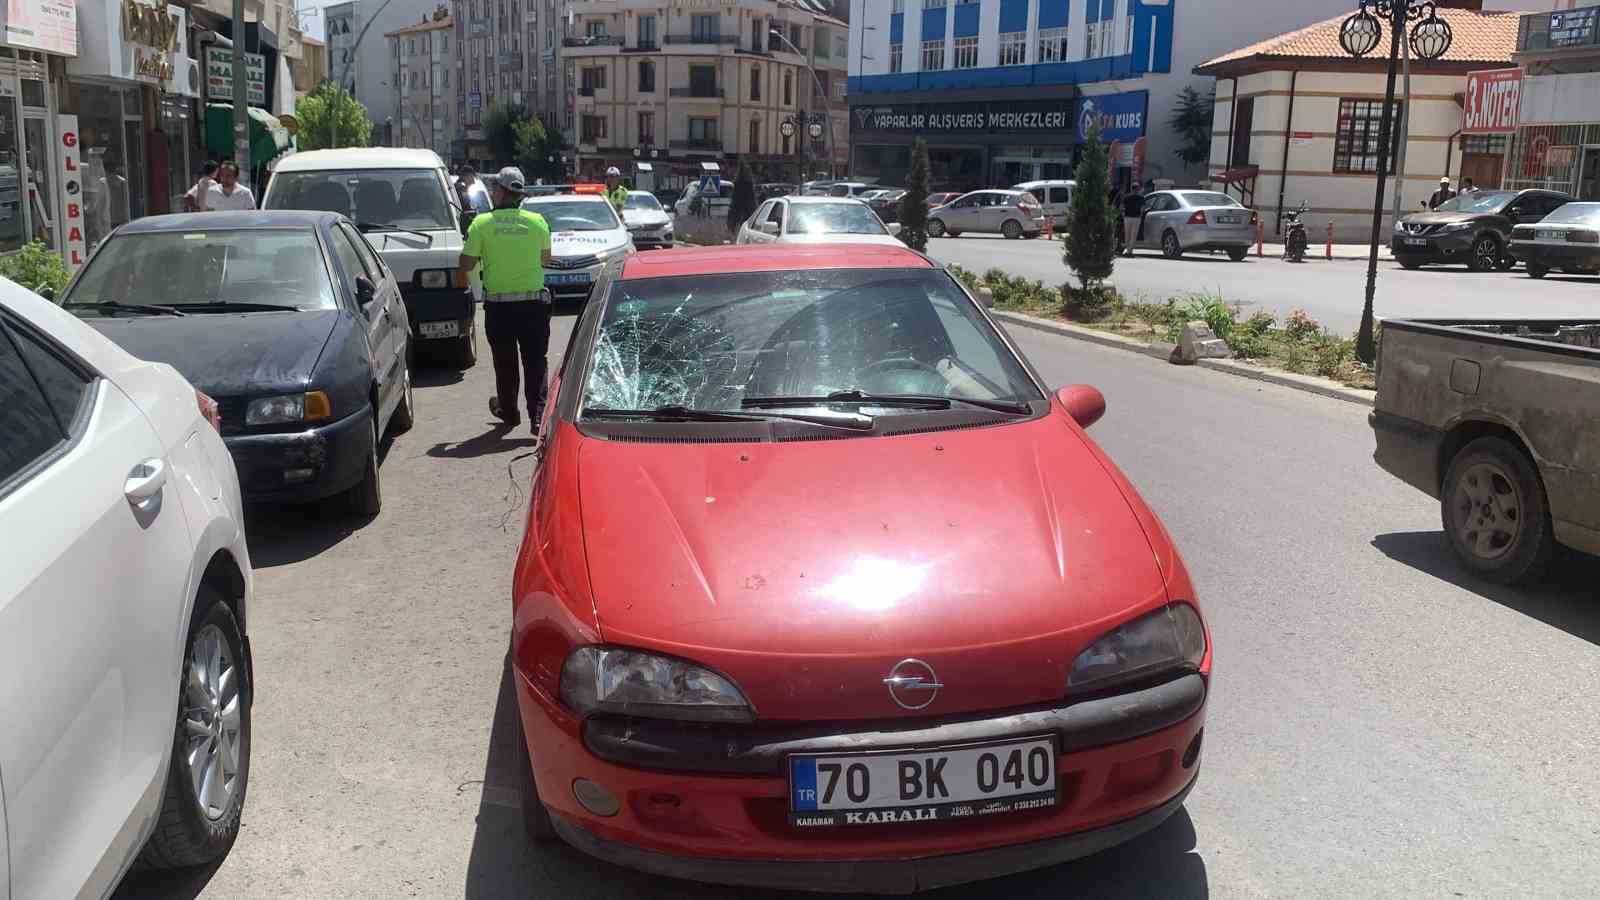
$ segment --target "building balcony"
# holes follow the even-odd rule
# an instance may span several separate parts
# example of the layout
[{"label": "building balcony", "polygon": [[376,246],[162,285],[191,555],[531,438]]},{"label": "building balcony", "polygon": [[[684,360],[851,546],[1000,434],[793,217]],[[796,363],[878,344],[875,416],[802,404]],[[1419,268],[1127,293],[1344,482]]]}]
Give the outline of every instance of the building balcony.
[{"label": "building balcony", "polygon": [[523,61],[523,56],[520,51],[502,51],[497,54],[496,61],[500,68],[521,68]]},{"label": "building balcony", "polygon": [[632,45],[623,46],[621,51],[630,53],[635,52],[657,52],[660,48],[658,44],[655,40],[646,40],[644,41],[639,41]]},{"label": "building balcony", "polygon": [[699,139],[675,140],[669,141],[669,147],[676,150],[699,151],[722,152],[723,146],[720,136],[719,138]]},{"label": "building balcony", "polygon": [[1573,9],[1524,14],[1520,19],[1517,46],[1517,52],[1539,54],[1585,51],[1594,52],[1600,49],[1600,5]]},{"label": "building balcony", "polygon": [[712,99],[723,99],[724,91],[720,88],[682,87],[684,88],[669,88],[669,96],[676,98]]},{"label": "building balcony", "polygon": [[596,88],[590,87],[580,87],[577,92],[578,96],[588,98],[593,98],[596,94]]},{"label": "building balcony", "polygon": [[587,48],[591,47],[602,48],[618,47],[624,45],[624,40],[621,36],[603,35],[593,35],[591,36],[570,36],[562,38],[562,46],[568,48]]},{"label": "building balcony", "polygon": [[468,23],[467,31],[470,36],[479,37],[491,35],[493,32],[493,27],[492,22],[488,19],[471,19]]},{"label": "building balcony", "polygon": [[740,38],[734,34],[668,34],[663,39],[665,44],[672,45],[700,44],[705,45],[737,45]]}]

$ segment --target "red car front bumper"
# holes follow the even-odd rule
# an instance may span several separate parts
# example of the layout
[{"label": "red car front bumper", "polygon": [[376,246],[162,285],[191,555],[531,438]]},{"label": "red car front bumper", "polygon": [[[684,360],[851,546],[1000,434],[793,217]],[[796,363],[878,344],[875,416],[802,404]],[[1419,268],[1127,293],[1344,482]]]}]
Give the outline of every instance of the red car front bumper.
[{"label": "red car front bumper", "polygon": [[[537,785],[561,837],[579,849],[621,865],[663,875],[708,882],[817,891],[907,893],[1044,867],[1098,852],[1158,826],[1181,806],[1198,773],[1207,683],[1196,674],[1144,690],[1045,710],[1027,710],[959,721],[886,725],[864,723],[846,739],[856,748],[923,746],[982,735],[993,738],[1052,731],[1058,739],[1058,803],[1051,808],[982,820],[802,830],[788,824],[788,786],[783,767],[788,753],[831,749],[827,733],[805,728],[752,728],[752,737],[707,742],[692,729],[635,721],[585,724],[518,673],[518,699]],[[621,802],[616,816],[595,816],[576,801],[571,788],[579,777],[601,785]],[[676,741],[680,764],[668,770],[662,744]]]}]

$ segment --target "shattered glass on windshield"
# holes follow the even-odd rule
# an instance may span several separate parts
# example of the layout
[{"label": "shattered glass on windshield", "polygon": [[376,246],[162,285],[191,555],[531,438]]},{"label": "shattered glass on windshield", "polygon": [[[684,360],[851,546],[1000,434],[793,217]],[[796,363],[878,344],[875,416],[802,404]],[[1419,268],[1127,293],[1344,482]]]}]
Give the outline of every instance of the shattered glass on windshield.
[{"label": "shattered glass on windshield", "polygon": [[738,411],[747,398],[822,397],[840,391],[992,400],[1037,399],[1038,393],[1014,357],[945,273],[929,270],[826,270],[801,272],[764,272],[643,279],[614,285],[593,346],[583,400],[586,409],[645,410],[676,406],[704,410]]}]

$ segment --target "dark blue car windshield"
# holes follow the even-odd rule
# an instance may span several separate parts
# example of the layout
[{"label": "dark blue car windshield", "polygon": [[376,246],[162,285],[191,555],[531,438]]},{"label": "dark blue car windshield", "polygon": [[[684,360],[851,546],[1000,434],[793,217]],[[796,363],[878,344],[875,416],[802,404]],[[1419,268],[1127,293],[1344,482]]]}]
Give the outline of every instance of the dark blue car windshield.
[{"label": "dark blue car windshield", "polygon": [[336,308],[335,298],[320,244],[312,228],[298,229],[261,229],[201,230],[133,233],[115,236],[100,248],[66,299],[74,304],[117,303],[173,306],[224,303],[252,303],[294,307],[307,310]]}]

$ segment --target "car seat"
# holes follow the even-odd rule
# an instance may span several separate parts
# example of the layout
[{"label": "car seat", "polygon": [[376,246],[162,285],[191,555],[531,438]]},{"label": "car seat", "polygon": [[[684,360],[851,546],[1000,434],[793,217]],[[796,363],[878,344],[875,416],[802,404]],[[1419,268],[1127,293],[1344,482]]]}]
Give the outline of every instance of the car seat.
[{"label": "car seat", "polygon": [[364,180],[358,182],[355,189],[355,201],[358,214],[355,218],[360,222],[382,224],[391,223],[396,217],[397,204],[393,186],[385,180]]}]

